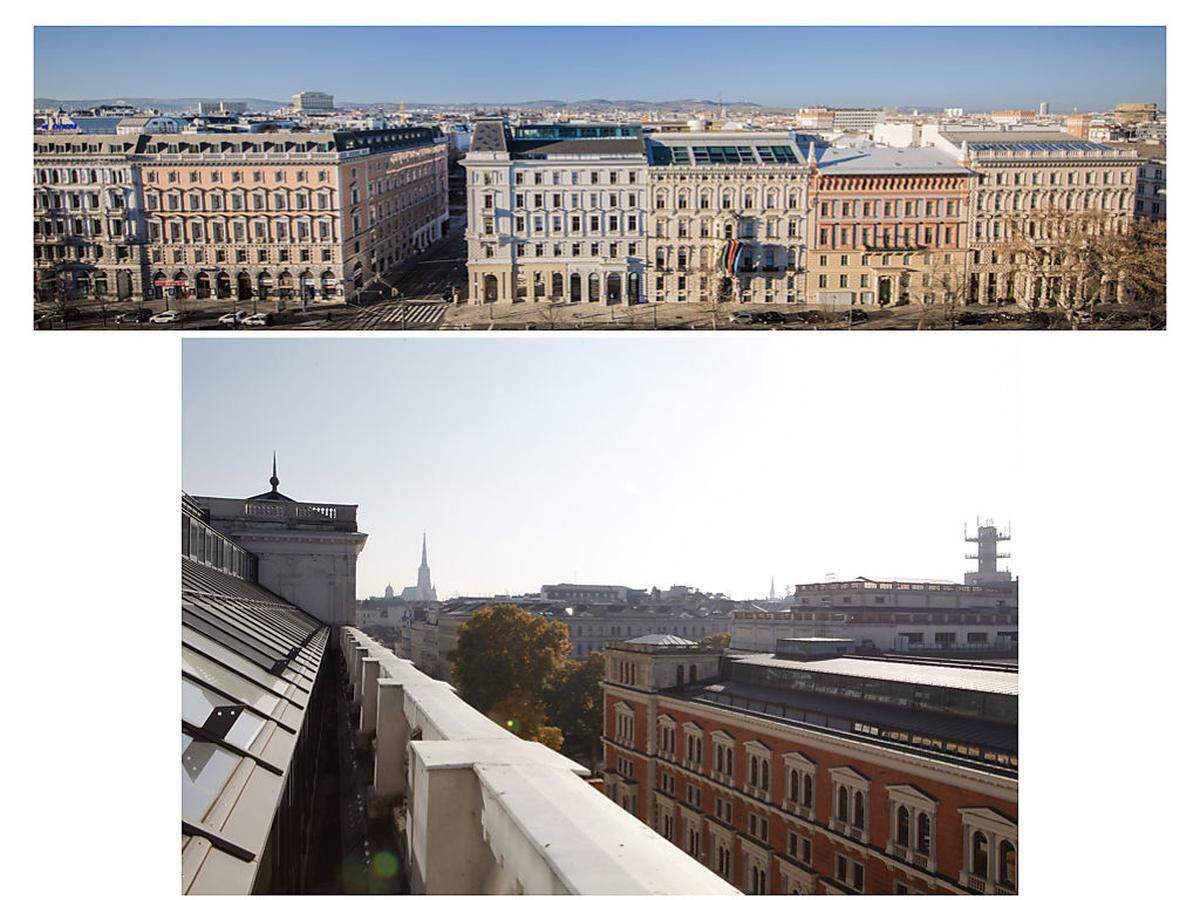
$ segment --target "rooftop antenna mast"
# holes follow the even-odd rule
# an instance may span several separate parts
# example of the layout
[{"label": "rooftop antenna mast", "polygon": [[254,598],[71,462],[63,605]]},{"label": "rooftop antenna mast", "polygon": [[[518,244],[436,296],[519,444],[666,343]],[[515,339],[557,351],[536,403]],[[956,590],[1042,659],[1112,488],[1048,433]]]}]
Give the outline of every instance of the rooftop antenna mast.
[{"label": "rooftop antenna mast", "polygon": [[977,570],[973,573],[966,573],[966,584],[991,584],[1011,581],[1011,576],[1007,571],[998,569],[997,560],[1010,558],[1011,554],[998,549],[1001,543],[1011,540],[1011,525],[1004,529],[998,528],[990,518],[981,520],[977,517],[974,535],[970,534],[964,524],[964,542],[977,545],[975,552],[966,554],[964,558],[977,561]]}]

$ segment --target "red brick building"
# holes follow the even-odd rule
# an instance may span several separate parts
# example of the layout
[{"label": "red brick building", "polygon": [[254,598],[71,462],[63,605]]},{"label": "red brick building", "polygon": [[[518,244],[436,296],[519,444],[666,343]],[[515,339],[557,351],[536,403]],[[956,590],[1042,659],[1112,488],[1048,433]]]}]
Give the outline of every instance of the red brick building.
[{"label": "red brick building", "polygon": [[670,635],[607,644],[605,698],[605,785],[608,796],[747,893],[1015,893],[1017,885],[1016,669],[1007,665],[844,655],[833,656],[821,640],[783,641],[777,654],[724,654]]},{"label": "red brick building", "polygon": [[929,148],[871,148],[870,153],[859,149],[825,148],[810,156],[808,301],[824,305],[885,305],[942,302],[957,291],[965,277],[968,201],[973,174],[944,152]]}]

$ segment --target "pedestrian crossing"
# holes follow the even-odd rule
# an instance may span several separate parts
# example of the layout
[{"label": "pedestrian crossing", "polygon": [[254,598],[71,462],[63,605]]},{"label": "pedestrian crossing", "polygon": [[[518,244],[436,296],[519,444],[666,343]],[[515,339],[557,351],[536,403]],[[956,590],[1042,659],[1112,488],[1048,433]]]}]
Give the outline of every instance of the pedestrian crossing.
[{"label": "pedestrian crossing", "polygon": [[432,329],[438,327],[445,315],[447,304],[440,302],[411,302],[406,304],[394,303],[378,304],[367,308],[352,316],[340,318],[330,326],[342,330],[415,329]]}]

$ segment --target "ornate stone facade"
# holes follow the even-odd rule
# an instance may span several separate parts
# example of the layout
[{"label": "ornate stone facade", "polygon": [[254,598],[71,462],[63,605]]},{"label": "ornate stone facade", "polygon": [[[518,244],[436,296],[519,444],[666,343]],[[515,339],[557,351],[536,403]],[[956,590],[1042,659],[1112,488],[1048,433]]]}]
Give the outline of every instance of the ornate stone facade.
[{"label": "ornate stone facade", "polygon": [[[1018,237],[1032,247],[1050,247],[1054,240],[1054,219],[1072,217],[1092,219],[1088,227],[1101,232],[1126,231],[1133,218],[1139,160],[1136,151],[1075,140],[1059,132],[988,132],[947,131],[936,134],[935,144],[953,153],[978,176],[968,212],[968,302],[1014,302],[1033,307],[1054,303],[1073,290],[1072,276],[1053,261],[1035,271],[1016,263],[1012,249]],[[1105,299],[1122,300],[1122,287],[1113,279],[1104,288]]]},{"label": "ornate stone facade", "polygon": [[104,135],[36,136],[34,143],[34,250],[35,294],[44,300],[83,299],[121,300],[140,295],[145,277],[144,228],[139,169],[130,157],[140,141],[137,137]]},{"label": "ornate stone facade", "polygon": [[641,302],[645,295],[647,167],[640,132],[636,126],[509,126],[500,119],[478,121],[471,148],[462,163],[467,172],[467,239],[469,280],[468,301],[474,303],[554,302],[624,304]]},{"label": "ornate stone facade", "polygon": [[167,297],[176,301],[220,299],[355,300],[382,275],[441,236],[448,220],[447,144],[436,128],[415,127],[361,131],[170,135],[41,137],[35,138],[35,268],[51,273],[66,271],[73,297],[94,289],[98,281],[113,298]]},{"label": "ornate stone facade", "polygon": [[[801,149],[789,132],[658,134],[648,140],[651,206],[649,212],[648,262],[652,268],[649,298],[655,301],[734,300],[744,302],[803,302],[808,174]],[[729,258],[741,251],[736,263]]]},{"label": "ornate stone facade", "polygon": [[810,247],[807,294],[810,304],[884,306],[907,303],[931,303],[961,296],[964,274],[968,197],[973,175],[944,153],[929,149],[872,148],[865,150],[826,149],[816,152],[810,201]]}]

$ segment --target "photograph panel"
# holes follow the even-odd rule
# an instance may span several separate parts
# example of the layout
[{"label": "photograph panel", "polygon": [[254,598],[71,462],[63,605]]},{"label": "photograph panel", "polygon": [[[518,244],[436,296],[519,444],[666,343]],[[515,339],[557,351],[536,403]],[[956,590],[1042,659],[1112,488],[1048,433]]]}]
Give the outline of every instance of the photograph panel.
[{"label": "photograph panel", "polygon": [[[823,372],[827,360],[793,353],[790,340],[562,337],[550,339],[184,340],[183,378],[184,892],[509,894],[1015,893],[1018,887],[1018,578],[1009,568],[1019,473],[1011,466],[981,467],[973,453],[947,453],[943,429],[912,427],[970,407],[977,386],[965,380],[902,407],[885,400],[846,405],[840,392],[797,392]],[[915,379],[969,363],[992,372],[995,421],[1014,419],[1014,366],[1002,354],[963,350],[912,364]],[[637,393],[615,392],[596,375],[620,366],[640,373]],[[1012,459],[1017,435],[999,428],[987,440],[994,458]],[[865,397],[875,377],[866,368],[844,375],[843,391]],[[341,374],[297,392],[289,387],[319,370]],[[897,454],[877,436],[905,434]]]},{"label": "photograph panel", "polygon": [[[456,330],[793,329],[1162,329],[1166,320],[1166,174],[1165,27],[475,27],[176,28],[43,27],[35,29],[34,172],[35,328]],[[689,46],[705,63],[658,70],[646,66],[665,46]],[[159,67],[123,53],[131,41],[170,62]],[[808,69],[838,76],[798,79],[794,61],[800,47]],[[748,85],[740,60],[753,56],[759,72]],[[364,57],[398,46],[422,48],[417,53]],[[860,50],[903,45],[906,57]]]}]

